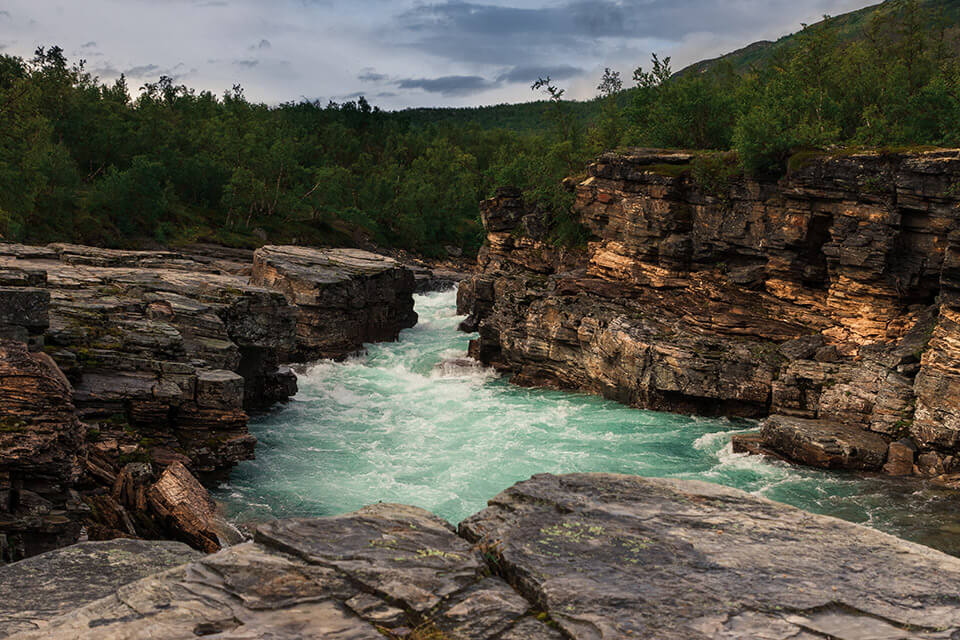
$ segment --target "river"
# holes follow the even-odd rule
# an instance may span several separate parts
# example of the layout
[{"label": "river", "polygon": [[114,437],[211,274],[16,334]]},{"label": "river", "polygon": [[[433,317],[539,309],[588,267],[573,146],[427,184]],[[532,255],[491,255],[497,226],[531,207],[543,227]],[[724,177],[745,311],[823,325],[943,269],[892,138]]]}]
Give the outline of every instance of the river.
[{"label": "river", "polygon": [[597,471],[704,480],[728,485],[812,511],[839,517],[960,555],[960,499],[954,493],[918,482],[808,470],[757,457],[731,453],[729,435],[757,427],[751,422],[675,415],[638,410],[588,395],[518,388],[490,370],[462,361],[470,336],[457,331],[454,291],[416,296],[419,325],[402,333],[399,343],[370,345],[366,354],[341,363],[323,362],[312,365],[299,375],[300,392],[292,401],[249,425],[259,440],[256,460],[240,464],[215,496],[237,522],[276,518],[340,514],[379,501],[419,505],[454,523],[484,507],[488,499],[514,483],[541,472],[561,473]]}]

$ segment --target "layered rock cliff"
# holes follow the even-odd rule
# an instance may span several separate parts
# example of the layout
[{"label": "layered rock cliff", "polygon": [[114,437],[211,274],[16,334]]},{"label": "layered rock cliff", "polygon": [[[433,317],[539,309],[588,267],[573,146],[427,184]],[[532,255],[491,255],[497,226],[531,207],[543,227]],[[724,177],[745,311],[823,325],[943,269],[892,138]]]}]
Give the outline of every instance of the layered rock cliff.
[{"label": "layered rock cliff", "polygon": [[[538,475],[498,495],[484,510],[454,527],[419,508],[380,503],[343,516],[273,522],[258,527],[254,540],[138,581],[125,566],[110,572],[123,586],[86,606],[73,581],[49,587],[51,605],[37,611],[35,582],[48,586],[49,573],[39,558],[31,563],[34,578],[14,565],[0,571],[0,585],[15,581],[20,588],[0,608],[0,614],[25,600],[22,627],[35,627],[12,638],[55,640],[143,638],[183,639],[207,636],[228,638],[325,639],[434,638],[448,640],[621,640],[625,638],[669,640],[834,638],[842,640],[873,638],[955,638],[960,632],[960,607],[956,597],[960,560],[860,526],[805,512],[738,491],[701,482],[647,479],[613,474],[578,474],[567,476]],[[87,552],[92,570],[103,560],[98,549],[79,548],[66,556],[73,574]],[[143,550],[151,562],[166,563],[159,550]],[[80,608],[57,615],[69,601]]]},{"label": "layered rock cliff", "polygon": [[[207,551],[215,550],[227,528],[217,518],[203,488],[193,476],[213,480],[253,454],[256,440],[247,430],[248,413],[262,410],[296,393],[296,377],[282,362],[321,357],[339,357],[362,348],[362,343],[395,339],[400,330],[413,325],[413,273],[393,260],[365,252],[269,247],[258,253],[209,249],[193,252],[118,251],[62,244],[40,247],[0,244],[0,550],[0,559],[18,558],[75,541],[83,528],[90,537],[175,537]],[[316,348],[323,339],[330,349]]]},{"label": "layered rock cliff", "polygon": [[391,258],[357,249],[324,250],[299,247],[266,246],[255,251],[251,283],[281,291],[297,310],[296,349],[290,360],[341,359],[362,349],[362,344],[396,340],[401,330],[415,325],[417,321],[412,295],[416,288],[414,273]]},{"label": "layered rock cliff", "polygon": [[695,154],[637,150],[601,156],[577,185],[574,211],[593,238],[582,251],[560,251],[548,241],[549,220],[511,189],[481,205],[487,241],[479,259],[483,272],[461,287],[460,310],[470,316],[464,328],[480,330],[471,352],[484,362],[513,373],[516,382],[589,390],[633,405],[661,410],[748,417],[781,416],[777,429],[765,430],[766,437],[743,442],[741,448],[773,450],[811,464],[877,469],[888,459],[855,442],[850,456],[840,456],[847,427],[878,435],[881,448],[905,438],[901,450],[918,450],[899,471],[939,475],[960,471],[960,385],[957,317],[960,249],[960,152],[808,154],[794,158],[790,173],[778,182],[764,182],[731,175]]}]

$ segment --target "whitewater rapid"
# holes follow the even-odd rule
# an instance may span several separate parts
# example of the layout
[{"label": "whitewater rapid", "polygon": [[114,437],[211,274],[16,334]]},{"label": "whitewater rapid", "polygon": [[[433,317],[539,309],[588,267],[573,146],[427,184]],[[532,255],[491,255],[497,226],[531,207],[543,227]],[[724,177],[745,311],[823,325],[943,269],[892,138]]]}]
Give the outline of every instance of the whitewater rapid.
[{"label": "whitewater rapid", "polygon": [[865,524],[954,553],[960,553],[960,504],[952,494],[922,485],[802,469],[756,457],[731,453],[729,435],[756,428],[754,423],[642,411],[587,395],[518,388],[492,371],[464,359],[470,335],[458,333],[454,291],[416,296],[419,325],[403,332],[398,343],[369,345],[367,353],[340,363],[322,362],[309,366],[299,376],[300,392],[290,403],[251,423],[251,431],[258,437],[257,460],[241,463],[215,495],[236,521],[345,513],[378,501],[421,505],[454,523],[484,507],[488,499],[514,483],[536,474],[598,471],[705,480],[729,485],[795,506]]}]

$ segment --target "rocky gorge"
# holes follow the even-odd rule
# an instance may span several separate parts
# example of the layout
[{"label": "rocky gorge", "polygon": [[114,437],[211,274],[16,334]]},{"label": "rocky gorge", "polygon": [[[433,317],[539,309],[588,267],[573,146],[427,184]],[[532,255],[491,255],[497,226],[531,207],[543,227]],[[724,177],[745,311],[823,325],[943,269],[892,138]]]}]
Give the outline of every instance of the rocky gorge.
[{"label": "rocky gorge", "polygon": [[591,239],[584,248],[560,248],[550,241],[551,218],[510,188],[480,206],[487,238],[479,260],[481,272],[461,286],[458,304],[468,330],[479,330],[471,355],[510,374],[520,384],[586,390],[638,407],[699,414],[768,418],[758,435],[736,437],[735,450],[768,454],[819,467],[924,476],[955,484],[960,472],[960,404],[957,341],[960,154],[956,151],[808,153],[795,156],[785,178],[765,183],[726,170],[722,156],[640,149],[600,156],[581,179],[566,182],[575,195],[574,212]]},{"label": "rocky gorge", "polygon": [[[409,640],[691,638],[960,638],[960,560],[872,529],[707,482],[606,473],[538,474],[500,493],[456,526],[417,506],[379,503],[340,515],[259,521],[242,534],[225,517],[206,489],[255,452],[249,419],[297,393],[297,376],[287,363],[345,359],[370,342],[395,340],[418,321],[412,295],[460,279],[460,275],[361,250],[266,246],[254,252],[197,246],[175,251],[118,251],[62,244],[34,247],[0,243],[0,566],[0,599],[0,638],[405,638]],[[573,249],[555,244],[550,216],[507,187],[481,206],[487,237],[476,271],[457,290],[463,330],[478,332],[469,354],[522,385],[587,391],[636,407],[688,414],[763,419],[758,433],[734,435],[733,449],[822,468],[929,478],[946,487],[960,486],[960,397],[956,393],[956,215],[960,208],[960,151],[808,154],[795,158],[788,175],[776,183],[745,179],[701,154],[636,150],[604,155],[579,179],[566,181],[589,242]],[[475,383],[424,389],[457,369],[495,378],[480,366],[436,336],[439,364],[416,352],[419,328],[397,345],[417,367],[405,370],[397,353],[379,353],[391,385],[406,374],[421,404]],[[383,423],[364,422],[364,429],[402,439],[400,396],[382,393]],[[445,310],[418,306],[427,324],[457,335],[450,291]],[[354,359],[302,369],[300,381],[361,365]],[[459,430],[457,446],[482,456]],[[424,442],[440,440],[443,432],[424,428]],[[508,416],[495,406],[484,408],[495,421]],[[601,424],[598,440],[615,436]]]},{"label": "rocky gorge", "polygon": [[[239,461],[253,457],[256,439],[247,430],[248,416],[296,393],[296,375],[281,362],[296,362],[301,358],[343,358],[369,342],[396,339],[399,331],[416,323],[413,311],[414,272],[391,259],[363,251],[265,247],[254,253],[199,247],[187,252],[118,251],[62,244],[39,247],[0,244],[0,529],[0,558],[9,561],[69,544],[84,536],[94,540],[121,537],[173,537],[205,551],[219,550],[221,541],[237,540],[231,526],[222,521],[200,481],[220,477]],[[344,328],[321,343],[313,340],[315,326]]]}]

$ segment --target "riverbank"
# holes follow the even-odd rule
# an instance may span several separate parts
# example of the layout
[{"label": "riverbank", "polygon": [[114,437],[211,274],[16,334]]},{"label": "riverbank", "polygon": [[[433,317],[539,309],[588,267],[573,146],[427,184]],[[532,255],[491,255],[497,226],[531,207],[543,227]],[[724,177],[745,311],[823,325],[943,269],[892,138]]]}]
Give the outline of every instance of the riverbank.
[{"label": "riverbank", "polygon": [[701,415],[775,418],[756,438],[739,440],[741,451],[768,451],[802,464],[932,478],[952,487],[960,483],[960,345],[957,222],[960,209],[960,150],[808,154],[777,182],[707,171],[694,153],[636,149],[601,155],[582,178],[567,183],[576,196],[574,211],[590,240],[584,247],[562,249],[550,243],[551,218],[515,190],[505,189],[481,206],[487,241],[479,256],[482,272],[461,286],[460,310],[469,317],[465,327],[480,332],[470,351],[479,361],[511,374],[518,384],[587,391],[637,407]]},{"label": "riverbank", "polygon": [[[63,244],[36,247],[0,243],[0,485],[0,561],[14,560],[78,541],[119,537],[176,538],[209,552],[235,539],[196,478],[213,483],[239,461],[253,457],[256,440],[247,429],[248,416],[269,408],[296,393],[296,378],[290,368],[280,363],[306,358],[343,358],[369,342],[394,339],[401,330],[416,323],[412,297],[418,276],[394,259],[358,250],[264,247],[255,252],[203,250],[195,253],[119,251]],[[421,282],[431,276],[421,268]]]}]

